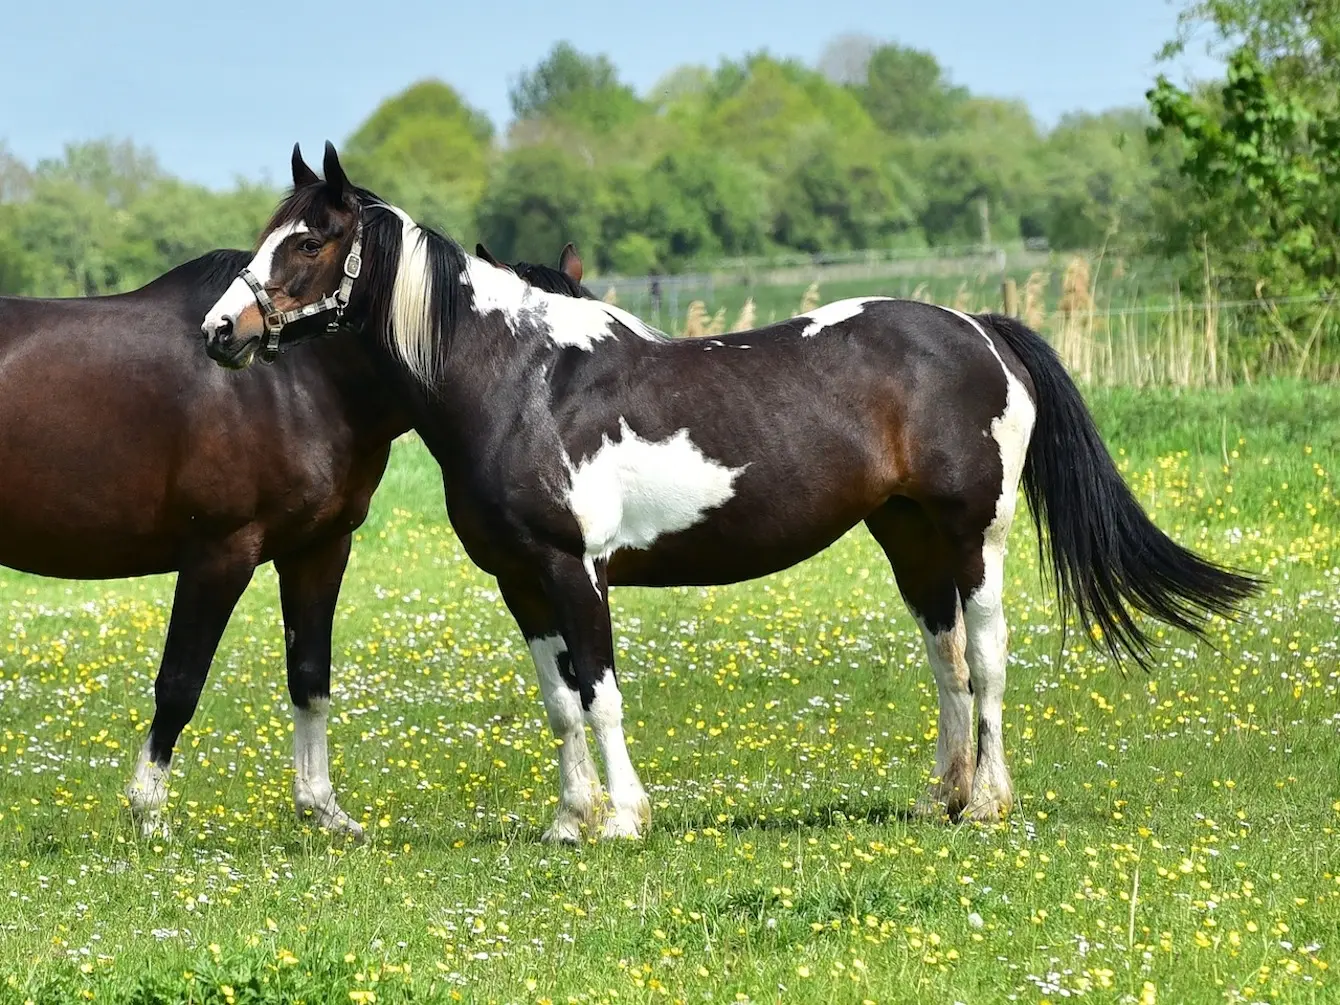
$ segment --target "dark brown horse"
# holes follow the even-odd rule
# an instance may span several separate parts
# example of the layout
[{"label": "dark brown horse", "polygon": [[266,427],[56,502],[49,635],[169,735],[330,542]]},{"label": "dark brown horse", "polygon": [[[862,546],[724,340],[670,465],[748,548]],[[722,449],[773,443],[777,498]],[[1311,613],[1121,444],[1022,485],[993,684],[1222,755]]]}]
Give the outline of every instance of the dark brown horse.
[{"label": "dark brown horse", "polygon": [[259,564],[274,561],[280,582],[290,692],[294,709],[295,807],[325,827],[357,834],[362,830],[336,803],[328,776],[325,720],[329,694],[333,615],[354,529],[362,523],[387,462],[391,440],[407,429],[407,420],[351,335],[333,338],[245,374],[226,374],[204,356],[199,338],[199,317],[223,292],[252,255],[222,250],[183,265],[137,291],[117,296],[64,300],[0,298],[0,564],[32,574],[85,580],[178,572],[170,624],[155,688],[156,710],[126,795],[147,833],[161,828],[172,749],[197,705],[215,650],[235,605]]},{"label": "dark brown horse", "polygon": [[[991,821],[1009,810],[1013,791],[1002,745],[1007,633],[1003,605],[1005,548],[1021,483],[1046,546],[1063,608],[1073,607],[1114,652],[1143,657],[1150,646],[1132,611],[1196,632],[1210,613],[1229,614],[1257,583],[1181,549],[1148,520],[1111,461],[1077,390],[1045,340],[1012,319],[877,297],[838,302],[768,328],[713,338],[671,340],[611,305],[531,286],[348,183],[332,147],[327,147],[325,181],[300,185],[276,213],[247,272],[204,317],[210,354],[223,365],[246,366],[263,347],[305,337],[285,326],[352,276],[346,320],[362,329],[364,346],[408,401],[415,426],[444,472],[449,516],[469,556],[492,576],[531,647],[551,726],[560,740],[560,805],[548,839],[571,840],[602,819],[604,836],[639,836],[649,823],[649,805],[625,745],[607,595],[608,585],[722,584],[775,572],[813,555],[863,520],[891,562],[900,591],[922,630],[941,700],[936,768],[925,808]],[[605,765],[611,809],[607,815],[583,729],[591,725]],[[251,293],[265,291],[264,312]]]}]

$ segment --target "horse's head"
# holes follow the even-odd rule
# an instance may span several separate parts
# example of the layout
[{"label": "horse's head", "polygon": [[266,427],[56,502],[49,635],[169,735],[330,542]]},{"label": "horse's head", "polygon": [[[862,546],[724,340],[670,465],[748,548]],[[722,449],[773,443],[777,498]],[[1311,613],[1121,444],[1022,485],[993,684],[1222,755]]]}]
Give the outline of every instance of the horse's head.
[{"label": "horse's head", "polygon": [[582,285],[583,267],[581,260],[573,244],[569,243],[562,249],[557,270],[548,266],[521,261],[511,264],[504,263],[494,257],[482,243],[476,245],[476,256],[496,267],[510,271],[530,285],[546,292],[569,296],[575,298],[598,299],[588,288]]},{"label": "horse's head", "polygon": [[271,361],[282,346],[338,330],[362,267],[362,208],[378,199],[348,182],[333,146],[327,142],[324,161],[324,181],[304,162],[297,144],[292,154],[293,191],[277,210],[263,232],[252,261],[207,313],[202,327],[210,357],[224,366],[243,369],[258,356]]}]

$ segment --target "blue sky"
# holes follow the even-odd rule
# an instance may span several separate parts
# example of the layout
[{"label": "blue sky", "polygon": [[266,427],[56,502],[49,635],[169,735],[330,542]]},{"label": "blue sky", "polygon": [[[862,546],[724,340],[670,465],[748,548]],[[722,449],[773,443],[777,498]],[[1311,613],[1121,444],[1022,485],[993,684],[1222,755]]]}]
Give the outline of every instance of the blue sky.
[{"label": "blue sky", "polygon": [[[940,2],[893,0],[689,0],[660,4],[589,0],[499,0],[473,5],[450,0],[290,0],[211,2],[207,0],[17,0],[7,5],[0,34],[0,142],[25,161],[58,154],[66,142],[103,136],[128,137],[152,148],[169,171],[212,186],[228,186],[237,177],[285,180],[288,152],[296,139],[315,155],[326,138],[342,141],[382,99],[421,77],[440,76],[504,127],[509,83],[563,38],[585,51],[608,53],[625,80],[644,92],[678,64],[715,62],[761,49],[814,62],[833,36],[855,31],[932,51],[956,81],[977,93],[1023,99],[1046,126],[1066,111],[1138,104],[1159,68],[1154,53],[1174,32],[1177,8],[1167,0],[955,0]],[[1167,68],[1176,78],[1212,76],[1215,64],[1195,50]]]}]

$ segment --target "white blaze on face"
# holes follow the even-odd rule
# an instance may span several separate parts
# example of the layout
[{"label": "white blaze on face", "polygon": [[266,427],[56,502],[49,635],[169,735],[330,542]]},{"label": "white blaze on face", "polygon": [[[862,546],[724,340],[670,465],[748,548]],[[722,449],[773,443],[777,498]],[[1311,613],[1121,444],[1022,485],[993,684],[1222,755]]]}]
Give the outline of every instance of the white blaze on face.
[{"label": "white blaze on face", "polygon": [[605,558],[620,548],[645,549],[662,535],[684,530],[700,522],[706,513],[728,501],[734,494],[734,482],[745,468],[730,468],[706,457],[690,439],[688,429],[682,429],[664,441],[654,442],[642,439],[621,418],[619,439],[613,442],[606,436],[596,454],[572,468],[568,505],[580,525],[588,556]]},{"label": "white blaze on face", "polygon": [[[291,235],[309,232],[310,228],[301,220],[284,225],[271,232],[262,243],[248,268],[264,287],[271,281],[275,254],[282,243]],[[256,304],[255,295],[249,285],[238,276],[205,317],[206,327],[216,327],[225,320],[234,322],[246,308]]]},{"label": "white blaze on face", "polygon": [[804,319],[810,321],[801,333],[801,337],[811,337],[831,326],[854,317],[862,312],[869,303],[892,301],[887,297],[865,297],[842,300],[827,304],[805,314],[798,316],[795,320]]}]

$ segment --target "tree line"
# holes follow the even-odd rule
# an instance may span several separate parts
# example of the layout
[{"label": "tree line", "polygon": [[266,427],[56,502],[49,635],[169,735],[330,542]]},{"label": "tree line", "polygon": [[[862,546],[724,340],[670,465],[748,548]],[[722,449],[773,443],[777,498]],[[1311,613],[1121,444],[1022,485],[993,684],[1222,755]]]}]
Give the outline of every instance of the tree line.
[{"label": "tree line", "polygon": [[[341,155],[352,176],[422,220],[468,243],[480,238],[505,259],[547,260],[570,239],[599,270],[628,274],[672,273],[735,256],[1038,241],[1060,250],[1113,247],[1180,260],[1189,279],[1259,296],[1328,289],[1335,274],[1340,202],[1340,0],[1196,0],[1182,13],[1182,36],[1218,40],[1226,77],[1187,90],[1159,77],[1144,106],[1070,115],[1044,130],[1021,103],[972,93],[954,83],[931,54],[854,35],[835,39],[816,66],[761,53],[709,67],[680,67],[643,96],[622,81],[610,60],[563,42],[517,79],[510,95],[514,119],[505,136],[446,82],[426,79],[385,100],[344,142]],[[83,296],[134,286],[211,247],[249,245],[281,193],[253,183],[218,193],[167,175],[149,152],[125,140],[72,144],[62,157],[27,166],[0,148],[0,292]]]}]

